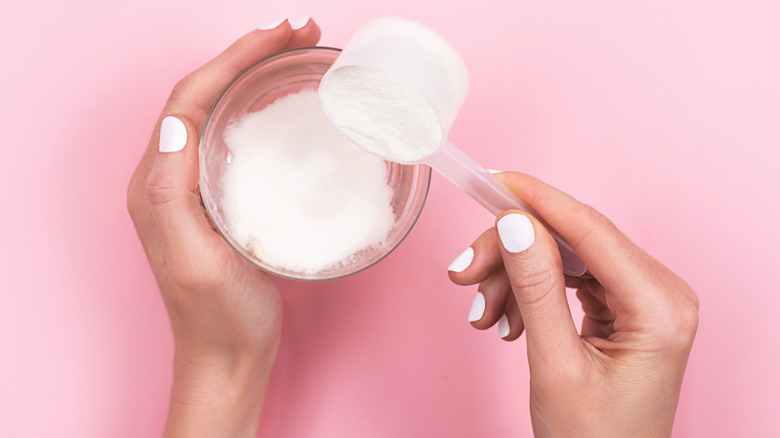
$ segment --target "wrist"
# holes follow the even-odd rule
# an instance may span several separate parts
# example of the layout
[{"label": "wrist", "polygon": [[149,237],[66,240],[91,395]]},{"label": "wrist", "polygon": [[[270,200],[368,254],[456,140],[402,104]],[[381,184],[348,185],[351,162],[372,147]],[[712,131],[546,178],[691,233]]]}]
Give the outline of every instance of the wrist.
[{"label": "wrist", "polygon": [[174,359],[174,373],[166,437],[186,436],[233,437],[255,437],[276,349],[264,356],[246,354],[228,355],[199,355],[177,349]]}]

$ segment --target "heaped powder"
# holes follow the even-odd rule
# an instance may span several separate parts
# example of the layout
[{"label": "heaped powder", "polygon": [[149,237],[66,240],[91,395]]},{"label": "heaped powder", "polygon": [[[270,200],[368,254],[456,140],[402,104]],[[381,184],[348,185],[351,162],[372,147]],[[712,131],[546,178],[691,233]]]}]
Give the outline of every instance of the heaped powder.
[{"label": "heaped powder", "polygon": [[224,136],[231,158],[222,180],[223,190],[222,208],[232,237],[240,245],[268,264],[291,271],[313,274],[349,262],[350,257],[364,248],[382,244],[394,224],[394,216],[391,205],[393,190],[388,186],[386,163],[380,158],[360,150],[337,131],[324,115],[317,92],[311,89],[282,97],[261,111],[247,115],[230,126]]},{"label": "heaped powder", "polygon": [[332,70],[324,79],[320,86],[319,93],[323,110],[338,131],[362,149],[389,160],[407,164],[421,161],[436,151],[442,140],[442,128],[435,112],[420,94],[393,75],[370,67],[349,65]]}]

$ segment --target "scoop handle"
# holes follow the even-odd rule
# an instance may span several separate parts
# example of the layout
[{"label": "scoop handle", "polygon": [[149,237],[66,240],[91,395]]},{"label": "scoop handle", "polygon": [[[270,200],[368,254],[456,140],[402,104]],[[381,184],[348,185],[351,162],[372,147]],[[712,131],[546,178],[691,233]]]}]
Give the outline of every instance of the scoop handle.
[{"label": "scoop handle", "polygon": [[482,167],[469,156],[447,140],[438,148],[436,152],[424,160],[431,168],[469,195],[493,214],[497,215],[508,209],[520,209],[533,215],[545,226],[557,242],[562,259],[563,270],[567,275],[582,276],[587,270],[585,265],[569,244],[530,207],[521,200],[511,189]]}]

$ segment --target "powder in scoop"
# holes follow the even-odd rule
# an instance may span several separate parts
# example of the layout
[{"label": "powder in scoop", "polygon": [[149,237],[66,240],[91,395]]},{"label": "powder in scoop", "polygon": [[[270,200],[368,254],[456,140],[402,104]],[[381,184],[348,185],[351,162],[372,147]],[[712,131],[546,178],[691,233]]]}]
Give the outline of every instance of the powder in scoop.
[{"label": "powder in scoop", "polygon": [[408,164],[418,162],[435,152],[442,140],[442,128],[435,112],[419,93],[391,74],[370,67],[355,65],[349,65],[334,69],[327,74],[320,85],[319,93],[323,110],[338,131],[362,149],[392,161]]},{"label": "powder in scoop", "polygon": [[360,150],[334,128],[324,115],[316,90],[307,90],[281,97],[263,110],[250,114],[235,122],[226,130],[224,138],[230,152],[229,163],[222,179],[223,189],[222,207],[230,234],[237,243],[268,264],[291,271],[313,274],[348,262],[354,254],[365,248],[382,244],[394,224],[395,219],[391,204],[394,190],[387,184],[387,164],[380,158]]}]

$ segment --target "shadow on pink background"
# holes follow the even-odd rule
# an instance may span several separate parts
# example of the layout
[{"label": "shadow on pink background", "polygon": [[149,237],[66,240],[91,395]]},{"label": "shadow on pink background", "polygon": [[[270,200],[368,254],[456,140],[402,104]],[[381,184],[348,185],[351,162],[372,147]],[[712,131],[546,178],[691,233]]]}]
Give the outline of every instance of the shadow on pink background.
[{"label": "shadow on pink background", "polygon": [[[342,46],[356,26],[375,16],[396,15],[416,19],[440,31],[460,50],[471,72],[472,90],[450,137],[487,167],[520,170],[548,181],[605,212],[636,242],[684,277],[701,296],[701,323],[684,384],[673,435],[681,437],[780,436],[780,341],[777,312],[780,233],[780,179],[775,170],[780,159],[780,7],[772,1],[664,1],[641,4],[494,1],[482,2],[423,0],[395,2],[214,2],[71,2],[46,4],[15,1],[3,6],[5,23],[0,30],[3,135],[1,236],[2,302],[0,309],[0,437],[136,437],[160,435],[165,421],[172,349],[166,314],[125,208],[125,187],[172,85],[247,31],[279,17],[311,14],[323,28],[323,45]],[[286,300],[284,336],[262,420],[261,437],[529,436],[527,367],[522,339],[511,344],[500,341],[495,331],[477,332],[465,320],[475,289],[450,285],[445,266],[493,221],[487,213],[436,175],[426,208],[415,229],[398,250],[378,266],[349,279],[321,284],[280,283]]]}]

